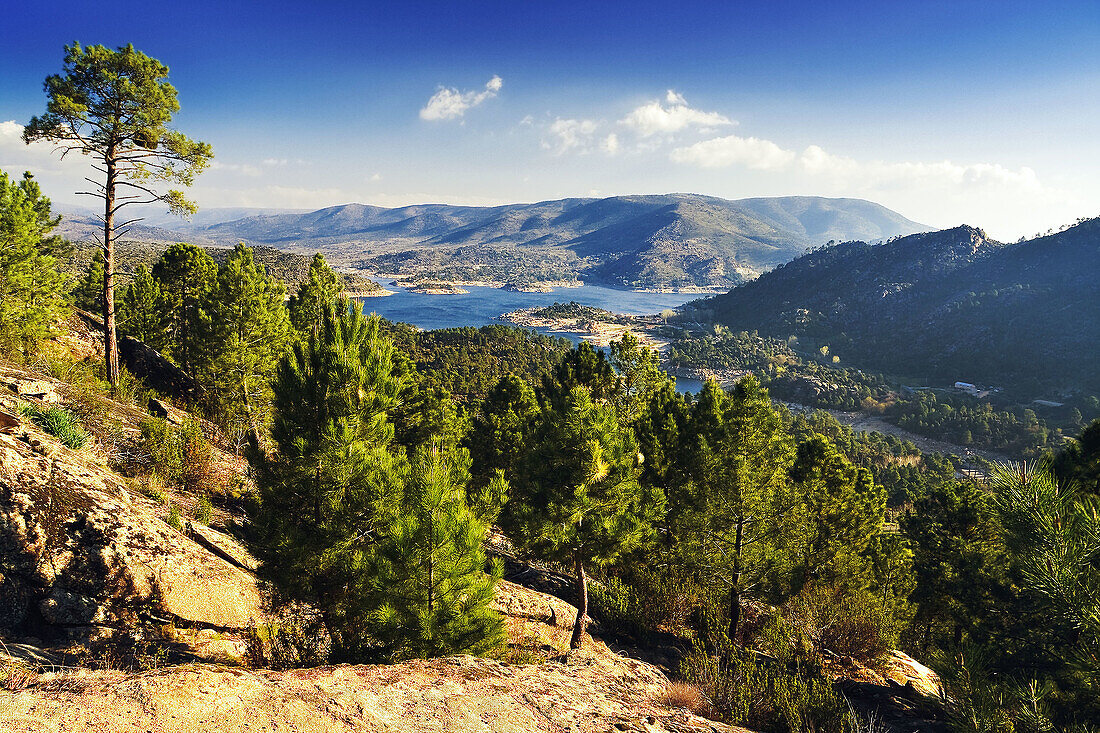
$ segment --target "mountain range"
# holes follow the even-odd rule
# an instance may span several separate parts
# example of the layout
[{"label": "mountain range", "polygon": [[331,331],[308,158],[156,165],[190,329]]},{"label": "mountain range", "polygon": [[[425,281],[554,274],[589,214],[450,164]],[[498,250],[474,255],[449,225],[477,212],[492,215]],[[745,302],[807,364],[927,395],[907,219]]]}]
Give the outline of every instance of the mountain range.
[{"label": "mountain range", "polygon": [[[387,208],[352,203],[313,211],[264,211],[241,217],[243,210],[226,210],[224,220],[213,210],[194,222],[169,229],[165,220],[156,218],[134,228],[130,237],[161,241],[188,239],[197,243],[231,245],[239,241],[301,251],[321,250],[336,264],[378,271],[410,274],[419,278],[518,281],[577,278],[596,283],[635,288],[729,288],[831,240],[879,240],[929,229],[882,206],[864,200],[811,197],[752,198],[734,201],[692,194],[615,196],[601,199],[576,198],[489,207],[469,207],[434,204]],[[90,217],[71,216],[62,233],[75,238],[90,236],[95,226]]]},{"label": "mountain range", "polygon": [[1100,395],[1100,299],[1096,298],[1100,274],[1100,222],[1099,218],[1081,222],[1058,233],[1008,245],[991,240],[979,229],[967,226],[897,238],[876,245],[855,241],[816,249],[722,295],[691,304],[736,331],[753,331],[782,338],[796,336],[803,345],[825,346],[844,363],[872,367],[891,374],[920,376],[1065,394],[1081,390]]}]

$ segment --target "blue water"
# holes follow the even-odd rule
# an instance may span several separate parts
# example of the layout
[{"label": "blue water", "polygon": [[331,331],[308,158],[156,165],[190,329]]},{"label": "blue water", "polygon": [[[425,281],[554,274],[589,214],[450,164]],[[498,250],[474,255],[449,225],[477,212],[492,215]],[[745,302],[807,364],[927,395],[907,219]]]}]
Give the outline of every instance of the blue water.
[{"label": "blue water", "polygon": [[702,296],[689,294],[666,294],[642,293],[588,285],[577,288],[557,288],[549,293],[528,293],[508,291],[498,288],[463,286],[470,293],[434,295],[414,293],[393,285],[386,279],[377,279],[381,286],[396,293],[388,296],[363,299],[365,310],[376,313],[391,320],[413,324],[425,330],[467,326],[478,327],[492,323],[500,323],[499,316],[518,309],[544,306],[559,302],[575,301],[580,304],[602,308],[613,312],[634,315],[654,314],[668,308],[673,308]]},{"label": "blue water", "polygon": [[[572,301],[622,314],[637,315],[654,314],[701,297],[696,294],[668,294],[644,293],[587,285],[577,288],[556,288],[548,293],[528,293],[508,291],[498,288],[463,286],[469,294],[433,294],[414,293],[392,284],[390,279],[378,278],[377,282],[395,294],[388,296],[362,299],[365,311],[376,313],[390,320],[408,323],[425,330],[469,326],[478,327],[494,323],[502,323],[500,316],[511,311]],[[698,392],[702,385],[698,380],[676,379],[679,391]],[[568,338],[576,343],[582,340],[578,334],[556,332],[552,335]]]}]

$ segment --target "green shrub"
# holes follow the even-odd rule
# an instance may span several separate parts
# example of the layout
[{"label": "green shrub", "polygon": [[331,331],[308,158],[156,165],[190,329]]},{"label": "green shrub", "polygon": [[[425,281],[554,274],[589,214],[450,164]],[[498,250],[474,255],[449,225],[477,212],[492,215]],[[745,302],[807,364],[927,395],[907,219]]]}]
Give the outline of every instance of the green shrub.
[{"label": "green shrub", "polygon": [[804,631],[819,655],[827,650],[841,656],[849,656],[865,662],[874,661],[897,643],[897,630],[879,600],[867,591],[846,589],[836,586],[811,583],[785,605],[784,613],[792,624]]},{"label": "green shrub", "polygon": [[86,445],[90,437],[76,415],[67,409],[57,406],[42,408],[22,401],[18,406],[18,410],[22,416],[29,418],[46,432],[58,438],[63,444],[72,449],[77,450]]},{"label": "green shrub", "polygon": [[592,582],[589,589],[590,601],[593,615],[609,627],[641,638],[662,627],[681,628],[698,602],[699,589],[692,581],[648,571],[635,571],[629,583],[613,577],[601,582]]},{"label": "green shrub", "polygon": [[141,424],[143,450],[149,455],[150,468],[166,481],[191,493],[206,495],[222,492],[225,484],[215,467],[213,447],[204,435],[200,423],[195,420],[187,420],[177,428],[160,418],[146,418]]},{"label": "green shrub", "polygon": [[173,503],[165,520],[167,524],[178,531],[183,531],[183,524],[180,510],[178,506]]},{"label": "green shrub", "polygon": [[759,651],[732,643],[726,634],[718,628],[707,637],[699,636],[681,666],[682,677],[704,690],[716,719],[769,733],[793,733],[812,732],[845,733],[851,729],[853,719],[845,700],[835,689],[812,654],[808,655],[797,641],[797,634],[780,619],[772,619],[760,635],[767,651]]},{"label": "green shrub", "polygon": [[213,508],[211,503],[207,497],[200,497],[196,503],[193,512],[193,518],[202,524],[208,525],[212,520],[213,516]]}]

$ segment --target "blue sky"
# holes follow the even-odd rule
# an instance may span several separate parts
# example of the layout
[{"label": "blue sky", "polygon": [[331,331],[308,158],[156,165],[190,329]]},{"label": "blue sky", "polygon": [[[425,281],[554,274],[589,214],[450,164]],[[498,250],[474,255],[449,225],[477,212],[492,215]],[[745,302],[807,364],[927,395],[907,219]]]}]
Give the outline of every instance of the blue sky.
[{"label": "blue sky", "polygon": [[389,205],[434,201],[485,204],[575,196],[686,191],[733,198],[791,194],[866,197],[932,226],[972,223],[1006,240],[1100,213],[1100,2],[893,2],[589,2],[78,2],[24,3],[6,9],[0,32],[0,169],[32,169],[56,201],[76,201],[80,165],[18,142],[19,127],[44,109],[43,77],[60,70],[64,43],[117,45],[129,43],[168,64],[182,105],[177,128],[213,145],[217,162],[192,188],[199,206],[319,207],[353,201]]}]

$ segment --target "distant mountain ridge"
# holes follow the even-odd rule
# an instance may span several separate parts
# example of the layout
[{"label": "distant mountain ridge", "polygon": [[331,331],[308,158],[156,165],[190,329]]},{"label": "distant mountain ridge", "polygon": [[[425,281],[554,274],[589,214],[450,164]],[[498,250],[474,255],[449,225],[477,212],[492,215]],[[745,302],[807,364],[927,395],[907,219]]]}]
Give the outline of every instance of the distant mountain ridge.
[{"label": "distant mountain ridge", "polygon": [[[472,207],[431,204],[387,208],[351,203],[308,212],[267,213],[183,229],[189,238],[229,246],[239,241],[300,250],[319,249],[339,264],[446,279],[524,280],[575,276],[589,281],[628,287],[728,287],[800,255],[806,248],[837,239],[882,239],[929,229],[881,206],[864,200],[809,197],[753,198],[734,201],[693,194],[615,196],[601,199],[577,198],[490,207]],[[148,233],[164,237],[165,229]]]},{"label": "distant mountain ridge", "polygon": [[816,345],[827,345],[844,363],[869,366],[892,374],[919,375],[998,386],[1007,383],[1033,390],[1100,392],[1100,297],[1100,218],[1084,221],[1061,232],[1015,244],[1004,244],[988,239],[981,230],[966,226],[904,237],[877,245],[853,241],[810,252],[724,294],[692,304],[712,312],[715,320],[731,328],[785,338],[792,335]]}]

